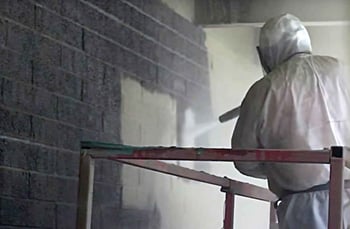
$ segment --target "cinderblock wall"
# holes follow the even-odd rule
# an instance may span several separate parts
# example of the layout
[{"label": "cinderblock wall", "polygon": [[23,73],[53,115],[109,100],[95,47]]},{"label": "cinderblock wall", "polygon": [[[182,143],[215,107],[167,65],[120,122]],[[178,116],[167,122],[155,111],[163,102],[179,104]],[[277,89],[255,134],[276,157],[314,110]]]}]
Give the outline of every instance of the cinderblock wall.
[{"label": "cinderblock wall", "polygon": [[[121,77],[126,75],[137,81],[149,90],[167,94],[177,101],[177,119],[181,121],[185,108],[190,107],[198,113],[210,114],[210,103],[206,48],[204,47],[205,37],[203,31],[172,11],[159,1],[115,0],[1,0],[0,4],[0,228],[74,228],[77,196],[77,182],[80,140],[95,140],[120,143]],[[105,161],[99,161],[96,168],[93,219],[93,228],[134,228],[159,228],[153,209],[124,209],[122,202],[123,186],[121,182],[121,166]]]}]

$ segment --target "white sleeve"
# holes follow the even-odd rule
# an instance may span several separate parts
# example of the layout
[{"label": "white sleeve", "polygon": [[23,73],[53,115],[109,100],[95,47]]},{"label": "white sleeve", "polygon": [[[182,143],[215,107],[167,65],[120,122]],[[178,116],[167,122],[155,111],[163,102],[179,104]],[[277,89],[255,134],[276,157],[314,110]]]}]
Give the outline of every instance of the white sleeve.
[{"label": "white sleeve", "polygon": [[[263,118],[263,113],[264,105],[268,97],[270,84],[267,79],[263,78],[255,83],[249,90],[243,101],[241,105],[240,115],[235,127],[232,137],[231,142],[231,147],[235,148],[245,149],[260,148],[264,147],[259,143],[259,127],[261,126]],[[257,162],[235,162],[235,167],[242,173],[246,175],[258,178],[267,179],[264,171],[264,164]]]}]

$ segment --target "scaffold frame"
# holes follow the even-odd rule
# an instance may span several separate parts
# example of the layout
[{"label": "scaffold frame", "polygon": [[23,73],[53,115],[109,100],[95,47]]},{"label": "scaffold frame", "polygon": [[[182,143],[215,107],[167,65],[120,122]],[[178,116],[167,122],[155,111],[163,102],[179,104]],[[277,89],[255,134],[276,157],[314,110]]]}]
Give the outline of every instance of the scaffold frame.
[{"label": "scaffold frame", "polygon": [[277,225],[276,213],[273,205],[278,198],[267,189],[254,185],[233,180],[226,177],[222,177],[164,162],[164,160],[217,161],[247,161],[294,163],[309,163],[330,164],[330,188],[328,228],[335,229],[342,229],[342,199],[344,183],[343,179],[344,157],[345,147],[331,147],[330,149],[318,150],[287,150],[265,149],[234,149],[212,148],[191,148],[169,147],[138,147],[114,144],[95,142],[81,142],[81,148],[79,178],[78,209],[76,225],[77,229],[91,229],[92,202],[93,196],[94,166],[95,159],[106,159],[162,173],[209,184],[219,186],[221,191],[225,193],[225,211],[223,225],[223,229],[233,229],[234,221],[234,203],[235,195],[242,196],[258,200],[265,201],[270,203],[270,229],[278,228]]}]

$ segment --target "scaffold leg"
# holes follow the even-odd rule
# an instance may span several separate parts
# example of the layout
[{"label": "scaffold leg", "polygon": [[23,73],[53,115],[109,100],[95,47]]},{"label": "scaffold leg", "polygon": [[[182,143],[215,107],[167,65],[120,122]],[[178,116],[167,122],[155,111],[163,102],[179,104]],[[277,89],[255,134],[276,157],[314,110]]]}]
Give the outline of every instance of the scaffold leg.
[{"label": "scaffold leg", "polygon": [[329,202],[329,211],[328,224],[328,228],[333,229],[342,229],[343,209],[342,199],[344,187],[343,172],[344,165],[343,152],[343,147],[332,147],[331,151],[330,170],[330,179]]},{"label": "scaffold leg", "polygon": [[77,229],[90,229],[91,227],[92,204],[93,196],[94,169],[94,159],[87,154],[82,151],[80,158],[79,182],[78,199],[78,206],[76,226]]},{"label": "scaffold leg", "polygon": [[228,191],[227,190],[226,195],[225,204],[224,229],[233,229],[234,209],[234,195],[232,192]]}]

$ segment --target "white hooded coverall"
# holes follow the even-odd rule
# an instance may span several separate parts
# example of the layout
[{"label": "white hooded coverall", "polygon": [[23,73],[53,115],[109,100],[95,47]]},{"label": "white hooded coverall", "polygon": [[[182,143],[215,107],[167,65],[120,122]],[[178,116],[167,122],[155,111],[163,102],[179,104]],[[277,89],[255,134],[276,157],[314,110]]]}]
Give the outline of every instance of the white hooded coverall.
[{"label": "white hooded coverall", "polygon": [[[311,55],[311,46],[308,32],[297,18],[289,14],[284,14],[268,20],[261,30],[259,45],[262,57],[268,69],[272,70],[250,88],[241,105],[240,117],[237,122],[232,138],[232,148],[239,148],[302,149],[321,149],[332,146],[350,146],[350,87],[346,79],[348,76],[336,58]],[[301,191],[309,189],[315,186],[324,184],[329,181],[329,166],[321,164],[299,164],[244,162],[235,162],[236,167],[242,174],[268,180],[270,190],[280,197],[284,197],[277,210],[280,229],[325,229],[328,225],[328,190],[293,194],[285,196],[286,191]],[[350,189],[345,189],[344,194],[344,228],[350,229]],[[345,168],[345,179],[350,179],[350,170]]]}]

